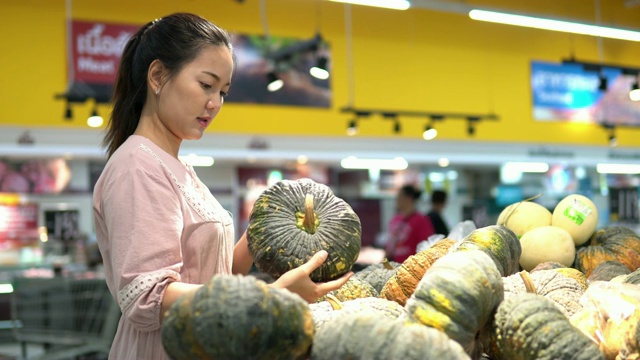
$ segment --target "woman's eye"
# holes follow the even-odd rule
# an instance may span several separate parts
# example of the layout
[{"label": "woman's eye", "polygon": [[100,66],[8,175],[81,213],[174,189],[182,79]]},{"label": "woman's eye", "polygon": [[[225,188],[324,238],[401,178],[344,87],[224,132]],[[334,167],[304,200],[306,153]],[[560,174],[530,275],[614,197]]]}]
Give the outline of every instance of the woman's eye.
[{"label": "woman's eye", "polygon": [[200,83],[204,90],[205,89],[210,89],[212,86],[206,83],[202,82],[200,82]]},{"label": "woman's eye", "polygon": [[226,92],[222,92],[221,90],[220,94],[222,98],[224,98],[229,94]]}]

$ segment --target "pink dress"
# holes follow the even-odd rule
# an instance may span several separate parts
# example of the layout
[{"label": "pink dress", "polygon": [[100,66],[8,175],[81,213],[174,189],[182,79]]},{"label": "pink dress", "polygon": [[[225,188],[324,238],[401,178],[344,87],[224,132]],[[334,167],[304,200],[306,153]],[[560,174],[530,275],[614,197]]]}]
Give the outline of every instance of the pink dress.
[{"label": "pink dress", "polygon": [[122,314],[109,358],[116,360],[157,360],[168,359],[161,342],[161,303],[166,287],[173,281],[197,284],[205,283],[215,274],[231,274],[234,233],[231,216],[217,201],[191,168],[162,150],[147,138],[133,134],[110,158],[94,189],[93,205],[97,240],[104,262],[106,280],[112,294],[119,304]]}]

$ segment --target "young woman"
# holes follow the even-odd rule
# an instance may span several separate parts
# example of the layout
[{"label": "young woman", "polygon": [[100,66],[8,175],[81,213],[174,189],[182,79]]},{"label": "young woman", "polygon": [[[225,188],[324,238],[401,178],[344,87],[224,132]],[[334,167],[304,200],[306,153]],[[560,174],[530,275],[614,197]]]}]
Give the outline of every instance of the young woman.
[{"label": "young woman", "polygon": [[[181,162],[178,155],[182,141],[200,139],[222,107],[224,98],[230,87],[234,64],[230,38],[226,32],[203,18],[192,14],[178,13],[147,23],[129,40],[123,52],[114,90],[112,114],[105,138],[109,160],[95,187],[93,201],[97,240],[104,262],[107,284],[123,312],[109,357],[116,360],[168,359],[161,342],[160,330],[163,315],[180,295],[197,289],[215,274],[246,274],[251,265],[245,235],[235,245],[232,219],[198,178],[192,167]],[[327,258],[324,251],[318,253],[306,264],[285,274],[270,286],[292,290],[310,302],[345,283],[350,275],[322,284],[313,283],[307,276]]]}]

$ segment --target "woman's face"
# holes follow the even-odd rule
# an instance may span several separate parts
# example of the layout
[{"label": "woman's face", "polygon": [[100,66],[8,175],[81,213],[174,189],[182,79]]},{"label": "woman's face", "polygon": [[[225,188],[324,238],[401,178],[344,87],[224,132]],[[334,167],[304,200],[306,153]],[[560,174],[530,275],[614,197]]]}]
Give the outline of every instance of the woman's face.
[{"label": "woman's face", "polygon": [[405,211],[413,207],[413,202],[412,198],[407,195],[403,192],[399,191],[396,198],[396,206],[398,211]]},{"label": "woman's face", "polygon": [[199,54],[194,60],[187,64],[175,75],[162,85],[157,96],[158,106],[158,117],[165,127],[177,137],[183,140],[193,140],[201,138],[205,130],[217,115],[223,104],[224,97],[229,90],[233,68],[232,56],[228,48],[224,46],[215,46],[211,45],[202,49]]}]

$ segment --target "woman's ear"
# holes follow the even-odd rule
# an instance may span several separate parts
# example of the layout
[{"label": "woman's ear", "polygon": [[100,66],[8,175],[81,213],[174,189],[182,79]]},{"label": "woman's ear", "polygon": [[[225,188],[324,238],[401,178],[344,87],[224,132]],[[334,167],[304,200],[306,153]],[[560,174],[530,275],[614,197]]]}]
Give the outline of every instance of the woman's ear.
[{"label": "woman's ear", "polygon": [[163,85],[163,80],[166,76],[166,68],[160,60],[156,59],[150,64],[148,72],[148,82],[151,89],[156,95],[159,93]]}]

